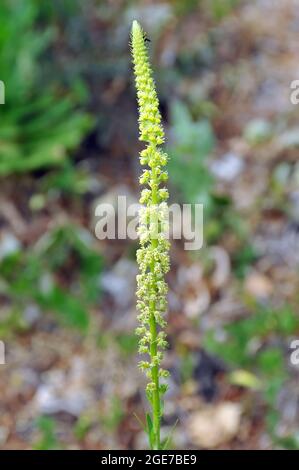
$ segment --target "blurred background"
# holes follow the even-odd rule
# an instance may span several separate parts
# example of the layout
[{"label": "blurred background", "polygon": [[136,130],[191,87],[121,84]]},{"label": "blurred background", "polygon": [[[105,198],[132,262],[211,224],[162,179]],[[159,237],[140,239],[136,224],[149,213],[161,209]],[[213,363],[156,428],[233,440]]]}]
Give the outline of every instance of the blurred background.
[{"label": "blurred background", "polygon": [[177,240],[171,248],[172,269],[169,275],[169,345],[164,364],[171,372],[170,387],[166,398],[163,435],[167,435],[177,421],[169,446],[178,449],[256,449],[299,448],[299,368],[290,363],[291,341],[299,337],[298,293],[299,241],[299,145],[298,110],[290,101],[290,82],[299,78],[298,55],[299,10],[297,1],[187,0],[144,1],[116,0],[73,0],[41,2],[37,0],[1,0],[0,78],[5,84],[5,105],[0,105],[0,338],[6,345],[6,365],[0,365],[0,449],[133,449],[146,447],[146,439],[134,412],[143,421],[145,407],[143,375],[137,370],[135,290],[136,263],[135,259],[136,243],[127,241],[100,241],[95,238],[94,207],[102,202],[114,203],[118,195],[127,195],[133,203],[138,200],[139,151],[136,102],[128,41],[132,19],[138,19],[147,32],[166,132],[172,202],[200,202],[204,203],[204,248],[197,252],[186,252]]}]

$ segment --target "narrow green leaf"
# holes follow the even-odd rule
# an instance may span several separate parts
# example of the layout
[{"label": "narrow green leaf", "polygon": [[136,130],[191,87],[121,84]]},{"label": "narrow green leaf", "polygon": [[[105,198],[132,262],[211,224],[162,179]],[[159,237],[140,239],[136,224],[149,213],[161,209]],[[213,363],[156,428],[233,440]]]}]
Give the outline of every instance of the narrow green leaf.
[{"label": "narrow green leaf", "polygon": [[164,446],[163,444],[162,450],[167,450],[168,445],[173,436],[175,429],[178,423],[178,419],[177,419],[170,432],[168,436],[165,441]]},{"label": "narrow green leaf", "polygon": [[152,420],[150,415],[148,414],[146,415],[147,425],[147,432],[149,439],[150,446],[151,450],[153,450],[155,441],[155,437]]},{"label": "narrow green leaf", "polygon": [[147,429],[146,424],[142,422],[142,421],[136,413],[134,412],[133,414],[137,421],[140,425],[143,430],[143,431],[147,433]]}]

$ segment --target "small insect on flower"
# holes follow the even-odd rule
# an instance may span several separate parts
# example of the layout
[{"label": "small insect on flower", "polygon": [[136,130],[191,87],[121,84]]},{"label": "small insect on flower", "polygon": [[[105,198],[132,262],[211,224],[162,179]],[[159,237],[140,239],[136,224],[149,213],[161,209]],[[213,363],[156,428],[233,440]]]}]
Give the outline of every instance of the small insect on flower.
[{"label": "small insect on flower", "polygon": [[143,31],[143,38],[145,42],[151,42],[151,41],[148,37],[146,33],[146,32]]}]

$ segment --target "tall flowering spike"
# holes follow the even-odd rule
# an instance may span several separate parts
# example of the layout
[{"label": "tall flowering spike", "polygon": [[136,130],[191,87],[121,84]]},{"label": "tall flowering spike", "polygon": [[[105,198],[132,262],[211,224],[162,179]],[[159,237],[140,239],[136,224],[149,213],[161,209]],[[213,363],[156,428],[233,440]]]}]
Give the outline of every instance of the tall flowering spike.
[{"label": "tall flowering spike", "polygon": [[161,397],[167,389],[167,385],[162,383],[160,379],[167,376],[168,372],[161,368],[161,363],[163,356],[163,350],[167,347],[166,336],[163,330],[166,324],[164,317],[167,306],[167,285],[164,279],[165,274],[169,269],[169,243],[166,237],[167,230],[168,208],[166,201],[168,197],[168,190],[162,186],[168,180],[168,175],[164,168],[167,162],[167,156],[160,147],[164,140],[164,132],[162,126],[158,100],[145,41],[145,35],[138,22],[134,20],[132,28],[131,42],[139,112],[139,122],[140,140],[146,142],[147,146],[140,154],[140,163],[146,167],[140,178],[140,184],[145,186],[141,193],[140,202],[142,206],[139,227],[140,247],[136,254],[140,272],[137,278],[137,305],[139,312],[138,318],[140,325],[135,332],[140,336],[139,345],[139,352],[145,355],[145,359],[139,363],[140,368],[144,370],[149,380],[146,391],[152,410],[152,418],[149,418],[152,423],[149,430],[151,447],[155,449],[161,449],[160,436],[160,427],[162,404]]}]

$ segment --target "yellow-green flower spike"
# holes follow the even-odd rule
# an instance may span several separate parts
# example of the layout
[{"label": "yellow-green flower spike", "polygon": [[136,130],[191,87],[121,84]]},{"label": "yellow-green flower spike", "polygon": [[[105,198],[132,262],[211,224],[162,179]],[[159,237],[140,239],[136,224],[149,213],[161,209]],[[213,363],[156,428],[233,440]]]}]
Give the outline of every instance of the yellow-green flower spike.
[{"label": "yellow-green flower spike", "polygon": [[139,234],[140,240],[140,247],[137,253],[137,260],[140,272],[137,278],[137,305],[139,312],[138,318],[140,325],[135,332],[140,336],[139,345],[139,352],[146,355],[146,359],[139,363],[140,368],[144,370],[149,380],[146,391],[152,410],[152,416],[148,417],[148,431],[150,439],[150,446],[154,449],[161,449],[160,434],[160,428],[162,404],[161,397],[167,390],[166,384],[161,384],[160,379],[168,376],[168,372],[161,368],[161,363],[163,356],[163,351],[167,346],[164,329],[166,324],[164,317],[167,306],[167,285],[164,278],[165,274],[169,269],[169,243],[165,234],[167,232],[168,190],[162,186],[168,180],[168,175],[164,168],[167,162],[167,156],[160,147],[164,140],[164,135],[156,90],[147,50],[144,33],[138,22],[134,21],[132,27],[131,43],[139,112],[139,122],[140,140],[146,142],[147,146],[140,154],[140,161],[142,165],[146,166],[140,178],[140,184],[146,186],[141,192],[140,203],[143,205],[140,214]]}]

